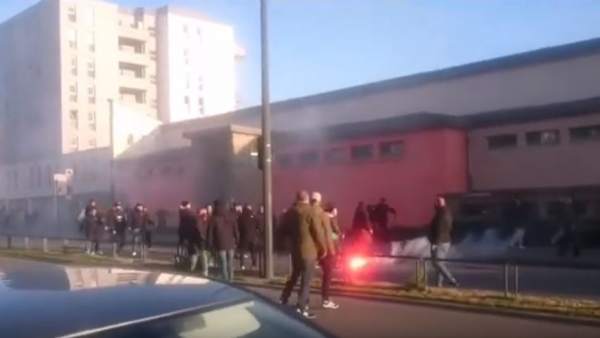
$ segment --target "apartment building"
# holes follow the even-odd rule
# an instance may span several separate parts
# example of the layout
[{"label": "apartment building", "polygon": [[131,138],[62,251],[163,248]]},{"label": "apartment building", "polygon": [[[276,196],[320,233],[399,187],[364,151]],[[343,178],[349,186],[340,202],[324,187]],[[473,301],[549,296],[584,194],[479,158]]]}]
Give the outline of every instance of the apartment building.
[{"label": "apartment building", "polygon": [[[141,8],[127,9],[110,2],[98,0],[42,0],[0,25],[0,142],[0,204],[27,213],[33,210],[46,210],[54,193],[53,175],[74,168],[73,192],[80,203],[89,196],[108,197],[111,183],[110,159],[122,153],[165,122],[233,110],[235,102],[234,65],[235,56],[233,28],[202,19],[194,12],[166,8],[159,10]],[[204,28],[205,49],[196,46],[196,40],[184,38],[160,41],[158,31],[167,32],[174,22],[192,22],[194,29]],[[167,51],[159,52],[159,48],[174,48],[173,55],[189,50],[188,65],[184,72],[159,61],[159,55],[172,55]],[[162,93],[173,93],[173,101],[182,101],[186,95],[190,106],[167,104],[164,109],[182,110],[177,112],[159,112],[159,86]],[[194,84],[195,93],[176,86],[174,90],[165,87],[170,83],[177,84],[188,75],[188,67],[191,75],[200,82]],[[162,83],[158,81],[158,73],[171,81]],[[194,115],[190,113],[192,99],[196,103]],[[206,69],[223,74],[216,82],[217,76]],[[215,61],[215,67],[207,66]]]},{"label": "apartment building", "polygon": [[214,115],[233,111],[236,104],[235,67],[236,57],[239,53],[236,46],[232,27],[214,22],[194,12],[168,6],[158,10],[157,14],[159,65],[159,77],[161,85],[159,89],[159,100],[160,110],[162,114],[161,119],[165,122],[175,122]]}]

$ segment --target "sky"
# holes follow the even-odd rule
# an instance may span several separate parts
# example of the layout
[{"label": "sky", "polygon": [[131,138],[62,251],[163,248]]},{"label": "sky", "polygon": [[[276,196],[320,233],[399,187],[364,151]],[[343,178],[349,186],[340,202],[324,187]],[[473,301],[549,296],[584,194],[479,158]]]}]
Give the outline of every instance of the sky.
[{"label": "sky", "polygon": [[[452,66],[545,47],[600,37],[600,0],[273,0],[268,0],[270,5],[270,67],[271,99],[277,101]],[[260,51],[259,0],[112,0],[124,6],[158,7],[167,4],[195,9],[218,21],[231,25],[235,28],[237,41],[248,53],[238,66],[238,86],[242,107],[260,103]],[[1,0],[0,5],[0,22],[38,1],[36,0]]]}]

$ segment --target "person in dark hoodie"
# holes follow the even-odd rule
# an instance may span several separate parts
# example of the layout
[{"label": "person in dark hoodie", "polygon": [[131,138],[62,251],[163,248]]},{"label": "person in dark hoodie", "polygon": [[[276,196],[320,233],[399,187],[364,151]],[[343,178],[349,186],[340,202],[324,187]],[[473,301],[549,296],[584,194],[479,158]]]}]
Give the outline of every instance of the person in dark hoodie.
[{"label": "person in dark hoodie", "polygon": [[214,213],[209,221],[208,232],[209,241],[218,254],[223,279],[229,281],[233,281],[234,270],[233,261],[236,245],[239,239],[239,234],[236,219],[224,202],[217,200],[214,204]]},{"label": "person in dark hoodie", "polygon": [[241,269],[244,270],[246,269],[245,263],[246,257],[249,253],[251,260],[252,266],[256,268],[257,258],[258,223],[257,218],[252,210],[250,205],[247,204],[243,206],[242,212],[238,218],[238,222],[240,239],[238,248],[240,260]]},{"label": "person in dark hoodie", "polygon": [[442,196],[438,196],[435,205],[435,212],[431,224],[431,229],[430,236],[432,265],[437,270],[437,286],[442,288],[445,278],[449,281],[451,285],[457,287],[458,283],[443,261],[447,256],[451,246],[451,235],[453,224],[453,219],[451,213],[446,204],[446,199]]}]

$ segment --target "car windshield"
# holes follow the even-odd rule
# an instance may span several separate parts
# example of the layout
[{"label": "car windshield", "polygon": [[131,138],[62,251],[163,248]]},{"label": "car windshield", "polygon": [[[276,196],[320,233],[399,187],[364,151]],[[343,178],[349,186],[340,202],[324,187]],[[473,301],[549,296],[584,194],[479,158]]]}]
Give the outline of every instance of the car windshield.
[{"label": "car windshield", "polygon": [[98,331],[89,333],[85,332],[72,334],[64,337],[115,338],[137,337],[152,338],[202,338],[206,337],[237,338],[279,337],[302,338],[325,338],[324,334],[312,327],[276,310],[271,306],[257,300],[218,308],[208,311],[179,315],[157,319],[132,323],[117,324],[110,328],[93,329],[88,331]]}]

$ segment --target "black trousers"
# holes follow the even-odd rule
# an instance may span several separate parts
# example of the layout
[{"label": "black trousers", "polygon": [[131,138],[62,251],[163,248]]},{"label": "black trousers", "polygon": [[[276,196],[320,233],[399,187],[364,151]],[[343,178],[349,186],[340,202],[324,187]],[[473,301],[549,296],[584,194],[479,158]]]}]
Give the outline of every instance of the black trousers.
[{"label": "black trousers", "polygon": [[250,254],[251,262],[253,267],[255,267],[257,263],[257,254],[258,252],[255,244],[253,243],[248,243],[242,247],[238,252],[239,254],[240,264],[241,266],[245,266],[245,254]]},{"label": "black trousers", "polygon": [[323,301],[328,301],[329,299],[331,282],[334,268],[336,263],[336,257],[333,255],[328,255],[319,261],[322,271],[322,278],[321,293]]},{"label": "black trousers", "polygon": [[298,279],[300,279],[300,288],[298,292],[298,300],[297,304],[299,308],[303,309],[309,306],[309,301],[310,283],[313,277],[316,260],[314,259],[305,259],[301,257],[296,257],[292,256],[292,273],[285,285],[281,296],[281,300],[283,303],[287,303],[294,287],[297,283]]}]

